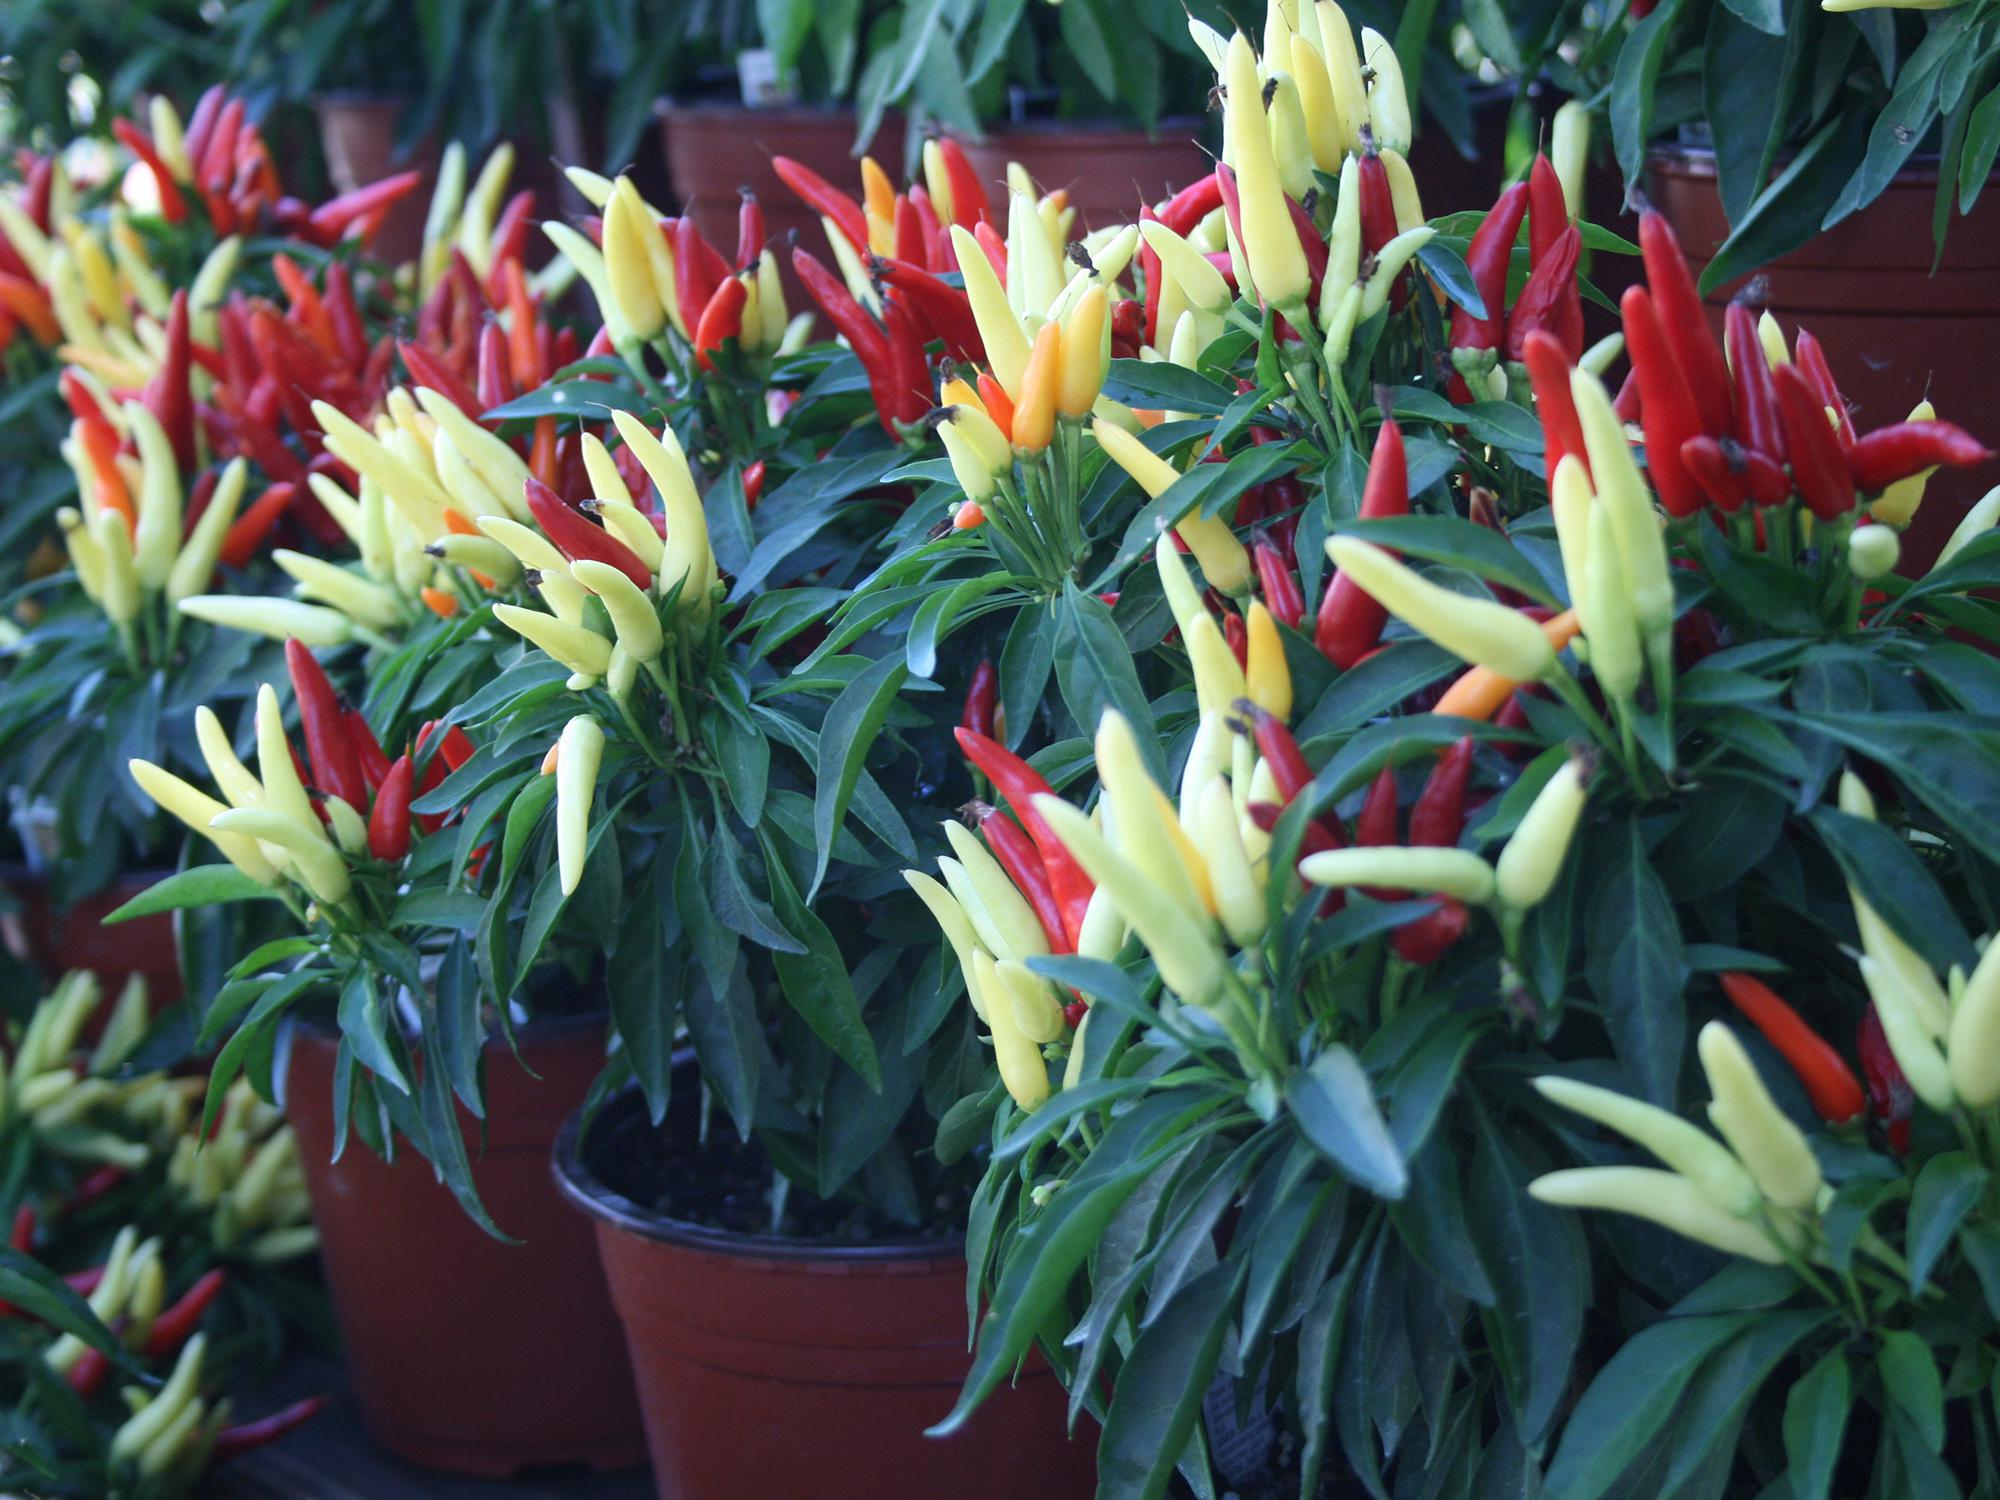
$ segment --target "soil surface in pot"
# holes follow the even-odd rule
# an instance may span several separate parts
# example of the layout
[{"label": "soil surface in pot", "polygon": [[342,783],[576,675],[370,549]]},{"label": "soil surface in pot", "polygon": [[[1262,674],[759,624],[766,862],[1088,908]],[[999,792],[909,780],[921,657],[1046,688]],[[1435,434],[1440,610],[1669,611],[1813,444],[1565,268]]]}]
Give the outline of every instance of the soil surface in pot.
[{"label": "soil surface in pot", "polygon": [[821,1199],[794,1185],[783,1194],[782,1215],[773,1223],[772,1210],[777,1174],[765,1149],[755,1141],[743,1142],[725,1116],[712,1115],[704,1138],[698,1109],[680,1102],[692,1090],[678,1090],[665,1122],[659,1129],[635,1128],[595,1134],[586,1147],[591,1168],[605,1185],[635,1203],[675,1220],[719,1231],[837,1244],[923,1240],[955,1241],[968,1205],[967,1193],[942,1194],[932,1203],[933,1215],[928,1225],[908,1226],[856,1202]]}]

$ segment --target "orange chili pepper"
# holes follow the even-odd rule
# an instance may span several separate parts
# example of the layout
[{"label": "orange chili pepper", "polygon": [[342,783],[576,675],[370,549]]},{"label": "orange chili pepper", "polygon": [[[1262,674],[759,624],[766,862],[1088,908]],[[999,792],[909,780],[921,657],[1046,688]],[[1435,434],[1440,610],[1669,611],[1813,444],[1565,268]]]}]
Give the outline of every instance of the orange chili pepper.
[{"label": "orange chili pepper", "polygon": [[449,619],[457,614],[460,606],[457,598],[446,591],[430,586],[424,586],[419,591],[422,602],[435,614],[441,618]]},{"label": "orange chili pepper", "polygon": [[980,401],[989,417],[1011,443],[1015,407],[998,380],[990,374],[981,372],[977,378],[977,390]]},{"label": "orange chili pepper", "polygon": [[52,347],[61,341],[62,332],[46,293],[31,280],[11,273],[0,272],[0,304],[25,324],[38,343]]},{"label": "orange chili pepper", "polygon": [[101,418],[79,420],[77,424],[85,458],[94,479],[93,493],[99,505],[123,515],[129,532],[136,527],[136,512],[117,462],[120,441],[110,423]]},{"label": "orange chili pepper", "polygon": [[525,275],[519,260],[506,262],[509,362],[515,385],[522,390],[534,389],[544,381],[545,373],[541,364],[539,341],[537,337],[537,314],[526,284]]},{"label": "orange chili pepper", "polygon": [[[1461,675],[1440,698],[1432,712],[1483,722],[1490,720],[1521,685],[1484,667],[1473,667]],[[1542,623],[1542,629],[1552,648],[1560,651],[1581,631],[1575,609],[1563,612]]]},{"label": "orange chili pepper", "polygon": [[552,416],[536,418],[529,458],[531,473],[544,485],[554,490],[557,478],[557,456],[556,451],[557,429],[556,419]]}]

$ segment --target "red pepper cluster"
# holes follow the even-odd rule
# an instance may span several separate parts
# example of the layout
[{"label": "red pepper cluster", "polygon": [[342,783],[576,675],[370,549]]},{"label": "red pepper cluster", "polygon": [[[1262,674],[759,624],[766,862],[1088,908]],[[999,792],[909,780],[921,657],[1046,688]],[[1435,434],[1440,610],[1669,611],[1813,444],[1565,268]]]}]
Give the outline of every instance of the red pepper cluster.
[{"label": "red pepper cluster", "polygon": [[[978,803],[981,830],[991,850],[1034,911],[1053,954],[1074,954],[1095,884],[1033,806],[1034,796],[1054,793],[1050,784],[1022,758],[985,734],[963,726],[955,732],[958,745],[975,767],[987,777],[1013,814],[1012,819],[995,807]],[[1081,1004],[1070,1006],[1069,1020],[1073,1025],[1081,1014]]]},{"label": "red pepper cluster", "polygon": [[[5,234],[0,232],[0,351],[10,345],[19,328],[25,325],[37,343],[49,348],[61,342],[62,334],[47,291],[37,281],[26,261]],[[23,207],[28,216],[45,235],[52,231],[52,200],[55,158],[23,149],[15,153],[15,162],[24,182]]]},{"label": "red pepper cluster", "polygon": [[[1442,752],[1412,807],[1408,823],[1410,846],[1455,847],[1463,830],[1474,745],[1469,735]],[[1252,803],[1248,811],[1261,829],[1272,832],[1285,808],[1312,782],[1313,773],[1289,728],[1276,716],[1257,708],[1253,716],[1253,731],[1260,755],[1270,770],[1283,804]],[[1434,894],[1424,915],[1395,929],[1391,941],[1398,955],[1410,963],[1427,966],[1441,958],[1466,932],[1470,916],[1462,901]],[[1393,769],[1385,766],[1370,788],[1357,815],[1352,843],[1359,848],[1397,845],[1398,793]],[[1306,825],[1298,857],[1349,846],[1349,836],[1338,815],[1329,809]],[[1344,891],[1332,890],[1322,899],[1322,914],[1331,914],[1344,904]],[[1403,900],[1402,892],[1370,893],[1387,900]]]},{"label": "red pepper cluster", "polygon": [[[1584,330],[1578,267],[1582,246],[1580,229],[1571,221],[1563,188],[1547,156],[1537,154],[1527,181],[1506,188],[1472,238],[1466,263],[1485,313],[1476,318],[1462,306],[1454,309],[1449,343],[1458,364],[1458,350],[1470,356],[1492,352],[1516,363],[1525,359],[1529,337],[1538,332],[1551,335],[1572,363],[1583,352]],[[1529,273],[1510,311],[1506,302],[1512,253],[1524,219],[1528,226]],[[1452,400],[1463,403],[1474,395],[1456,368],[1447,386]]]},{"label": "red pepper cluster", "polygon": [[[212,465],[197,472],[196,411],[189,380],[195,362],[212,369],[212,353],[191,342],[186,290],[175,291],[166,327],[165,344],[158,368],[142,391],[111,394],[140,401],[155,416],[170,441],[182,478],[194,473],[183,515],[183,537],[197,525],[219,482],[220,466]],[[92,388],[67,369],[59,378],[59,388],[74,418],[73,430],[81,446],[98,504],[123,516],[129,528],[136,528],[136,506],[117,464],[118,456],[136,451],[132,438],[122,438]],[[225,537],[219,560],[223,565],[239,569],[249,562],[276,522],[292,503],[295,486],[279,481],[238,513]]]},{"label": "red pepper cluster", "polygon": [[[691,216],[660,218],[656,227],[672,250],[675,275],[674,298],[679,324],[686,329],[701,368],[708,371],[726,341],[740,337],[749,295],[748,277],[753,277],[767,237],[764,213],[755,193],[742,187],[734,263],[712,245]],[[601,246],[603,233],[602,217],[594,216],[584,221],[585,230]]]},{"label": "red pepper cluster", "polygon": [[1904,421],[1859,437],[1817,339],[1801,330],[1792,361],[1772,369],[1763,351],[1750,308],[1733,303],[1725,316],[1726,357],[1711,329],[1682,250],[1664,217],[1651,210],[1641,216],[1640,238],[1648,284],[1627,290],[1621,306],[1647,460],[1654,488],[1670,516],[1687,517],[1710,505],[1728,514],[1753,499],[1760,507],[1783,503],[1795,492],[1820,521],[1837,521],[1854,511],[1862,494],[1872,494],[1935,466],[1967,466],[1992,457],[1991,451],[1952,422]]},{"label": "red pepper cluster", "polygon": [[[939,277],[958,268],[949,232],[921,184],[894,198],[894,256],[870,255],[868,264],[883,306],[880,323],[855,298],[843,280],[802,247],[792,248],[792,265],[800,281],[863,364],[882,426],[892,436],[921,420],[932,407],[933,384],[924,349],[932,339],[941,341],[949,359],[980,363],[986,355],[965,293]],[[944,138],[938,144],[951,191],[951,222],[972,232],[1004,281],[1006,271],[1006,246],[994,226],[986,190],[957,142]],[[799,162],[779,156],[772,161],[781,178],[810,207],[832,221],[857,252],[865,253],[870,243],[863,205]]]},{"label": "red pepper cluster", "polygon": [[[475,748],[462,727],[428,722],[419,729],[413,749],[390,760],[360,711],[343,703],[311,652],[295,639],[286,642],[285,654],[310,763],[299,767],[302,781],[321,797],[337,797],[366,818],[369,854],[375,859],[393,864],[405,858],[411,846],[412,800],[429,792],[470,759]],[[426,832],[434,832],[448,821],[449,814],[417,814],[414,821]],[[468,866],[476,871],[484,849],[476,852]],[[426,768],[418,781],[416,767],[421,760]],[[322,804],[314,803],[323,820],[328,817]]]}]

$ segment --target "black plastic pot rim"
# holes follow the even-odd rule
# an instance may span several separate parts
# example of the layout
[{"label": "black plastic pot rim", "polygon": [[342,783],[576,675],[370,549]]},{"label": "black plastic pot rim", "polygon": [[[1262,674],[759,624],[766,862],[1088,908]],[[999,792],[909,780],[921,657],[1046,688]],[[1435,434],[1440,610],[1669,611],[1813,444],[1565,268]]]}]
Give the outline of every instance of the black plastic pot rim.
[{"label": "black plastic pot rim", "polygon": [[[805,1262],[870,1263],[942,1259],[962,1255],[962,1237],[878,1241],[861,1244],[841,1244],[771,1235],[743,1234],[671,1218],[625,1197],[600,1179],[585,1159],[582,1110],[566,1119],[552,1148],[552,1174],[562,1196],[587,1215],[640,1238],[666,1245],[755,1259],[778,1259]],[[593,1126],[594,1144],[613,1137],[621,1130],[634,1128],[634,1115],[643,1125],[643,1102],[636,1084],[630,1084],[603,1105]]]}]

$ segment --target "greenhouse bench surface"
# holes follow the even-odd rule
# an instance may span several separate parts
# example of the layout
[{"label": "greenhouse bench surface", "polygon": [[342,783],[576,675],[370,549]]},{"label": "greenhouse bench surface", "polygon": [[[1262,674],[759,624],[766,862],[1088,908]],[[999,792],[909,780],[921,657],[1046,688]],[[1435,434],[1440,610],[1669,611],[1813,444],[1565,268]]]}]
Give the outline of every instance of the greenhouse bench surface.
[{"label": "greenhouse bench surface", "polygon": [[273,1383],[270,1405],[276,1406],[315,1391],[332,1391],[333,1402],[307,1425],[268,1448],[247,1454],[213,1471],[211,1500],[502,1500],[650,1500],[654,1493],[650,1472],[643,1468],[603,1475],[583,1468],[536,1470],[505,1480],[475,1479],[421,1468],[396,1458],[376,1444],[363,1432],[354,1395],[342,1384],[340,1367],[328,1361],[314,1360],[287,1366]]}]

